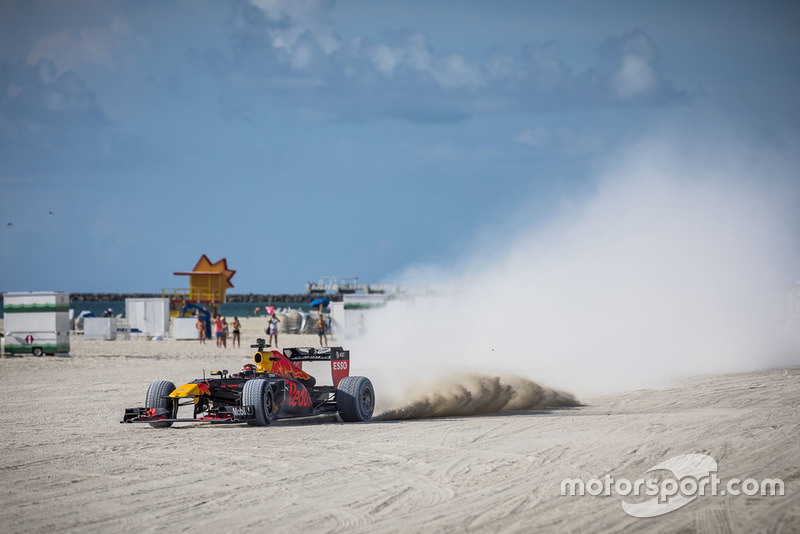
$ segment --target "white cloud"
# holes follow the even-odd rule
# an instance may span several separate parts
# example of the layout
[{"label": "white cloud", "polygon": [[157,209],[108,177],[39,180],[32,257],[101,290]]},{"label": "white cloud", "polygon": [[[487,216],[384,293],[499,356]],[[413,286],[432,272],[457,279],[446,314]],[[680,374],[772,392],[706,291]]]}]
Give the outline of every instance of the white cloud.
[{"label": "white cloud", "polygon": [[[560,59],[560,46],[554,41],[525,44],[516,55],[494,50],[478,60],[458,51],[436,51],[426,34],[412,30],[399,31],[378,41],[368,38],[350,37],[346,43],[340,40],[333,25],[330,2],[310,0],[253,0],[233,6],[234,35],[228,48],[207,52],[208,62],[216,74],[238,89],[257,93],[295,91],[284,95],[294,102],[303,101],[302,108],[328,106],[326,110],[314,109],[313,116],[337,116],[346,113],[356,116],[385,115],[418,121],[462,120],[476,114],[523,111],[561,111],[575,106],[635,102],[671,102],[684,95],[672,90],[656,70],[657,56],[655,46],[646,34],[638,30],[608,40],[604,46],[610,58],[610,67],[603,69],[593,68],[576,74]],[[328,89],[326,99],[301,99],[295,90],[324,87]],[[541,141],[523,136],[518,141],[529,144]]]},{"label": "white cloud", "polygon": [[610,74],[609,85],[616,96],[620,101],[638,100],[662,93],[670,94],[674,93],[658,71],[659,54],[655,43],[643,31],[636,29],[626,34],[609,39],[604,45],[602,51],[613,60],[613,68]]},{"label": "white cloud", "polygon": [[658,80],[657,74],[650,63],[644,58],[632,55],[628,55],[623,58],[621,67],[613,76],[611,80],[611,84],[617,95],[622,99],[630,99],[649,92],[657,86]]},{"label": "white cloud", "polygon": [[252,0],[252,4],[261,9],[272,23],[269,30],[273,45],[277,48],[284,48],[291,51],[301,36],[307,34],[313,38],[325,54],[331,54],[340,48],[341,44],[330,19],[331,3],[320,0]]},{"label": "white cloud", "polygon": [[0,90],[5,96],[2,106],[2,114],[5,120],[0,125],[4,131],[38,131],[82,124],[103,125],[105,115],[94,94],[75,71],[60,72],[51,59],[42,59],[35,65],[19,63],[12,65],[7,71],[8,76],[5,87]]},{"label": "white cloud", "polygon": [[402,49],[395,48],[391,48],[387,45],[381,44],[374,49],[371,56],[374,63],[380,72],[391,77],[395,69],[402,59],[403,53]]},{"label": "white cloud", "polygon": [[291,64],[294,69],[300,70],[304,70],[308,69],[312,62],[314,53],[312,49],[308,45],[305,44],[294,47],[292,51],[291,56]]},{"label": "white cloud", "polygon": [[514,139],[516,142],[534,147],[542,145],[550,139],[550,135],[548,130],[543,128],[539,128],[534,130],[526,130],[519,133]]},{"label": "white cloud", "polygon": [[74,70],[79,72],[85,68],[98,67],[109,68],[121,66],[125,68],[142,52],[147,49],[148,43],[145,38],[132,32],[127,22],[122,17],[117,17],[107,26],[101,27],[97,26],[77,29],[68,29],[46,36],[35,43],[26,59],[27,63],[35,65],[42,59],[51,59],[60,71]]},{"label": "white cloud", "polygon": [[377,45],[372,52],[371,56],[373,63],[378,70],[388,77],[392,77],[398,68],[405,68],[413,72],[427,74],[437,82],[442,88],[474,87],[484,85],[484,81],[477,66],[472,64],[463,56],[455,54],[443,56],[438,56],[433,53],[425,35],[418,33],[407,34],[402,46],[391,47],[385,44]]},{"label": "white cloud", "polygon": [[496,80],[503,80],[518,77],[521,75],[520,69],[517,63],[513,57],[505,53],[494,52],[487,57],[483,62],[482,67],[487,73],[490,78]]},{"label": "white cloud", "polygon": [[461,55],[450,55],[441,59],[432,73],[441,86],[445,88],[472,87],[476,87],[486,85],[477,68],[473,65]]}]

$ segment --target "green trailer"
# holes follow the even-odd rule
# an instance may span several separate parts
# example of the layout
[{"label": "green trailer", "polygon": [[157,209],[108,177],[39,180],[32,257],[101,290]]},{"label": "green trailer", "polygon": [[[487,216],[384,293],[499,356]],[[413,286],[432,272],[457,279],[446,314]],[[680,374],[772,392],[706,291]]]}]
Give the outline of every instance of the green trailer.
[{"label": "green trailer", "polygon": [[43,354],[65,356],[69,355],[70,346],[69,339],[69,292],[14,292],[3,294],[4,332],[4,352],[12,354],[31,354],[39,356]]}]

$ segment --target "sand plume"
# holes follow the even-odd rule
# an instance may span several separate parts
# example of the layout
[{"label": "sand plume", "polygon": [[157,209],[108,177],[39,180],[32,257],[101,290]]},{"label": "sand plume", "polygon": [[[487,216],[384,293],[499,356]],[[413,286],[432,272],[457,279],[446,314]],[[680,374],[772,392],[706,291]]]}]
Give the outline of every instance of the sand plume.
[{"label": "sand plume", "polygon": [[467,416],[558,407],[578,406],[579,402],[570,394],[544,387],[530,380],[520,377],[504,377],[477,375],[462,375],[442,384],[432,384],[426,390],[413,395],[411,401],[404,405],[386,411],[374,418],[378,420],[398,420],[458,416]]}]

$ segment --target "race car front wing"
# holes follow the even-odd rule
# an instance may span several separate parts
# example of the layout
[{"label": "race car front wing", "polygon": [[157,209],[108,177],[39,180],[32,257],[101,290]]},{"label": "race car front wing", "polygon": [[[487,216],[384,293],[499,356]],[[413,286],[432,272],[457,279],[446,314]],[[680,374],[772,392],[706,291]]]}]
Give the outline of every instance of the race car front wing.
[{"label": "race car front wing", "polygon": [[240,423],[255,419],[255,408],[251,405],[244,406],[224,406],[207,410],[203,415],[192,418],[174,418],[173,414],[170,410],[163,408],[149,408],[139,407],[126,409],[123,419],[120,423],[189,422],[232,423]]}]

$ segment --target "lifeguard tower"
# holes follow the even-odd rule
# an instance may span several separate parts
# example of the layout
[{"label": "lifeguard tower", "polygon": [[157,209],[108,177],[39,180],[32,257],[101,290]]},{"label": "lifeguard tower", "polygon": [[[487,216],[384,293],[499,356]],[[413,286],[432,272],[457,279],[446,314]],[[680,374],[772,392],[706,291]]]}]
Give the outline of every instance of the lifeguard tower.
[{"label": "lifeguard tower", "polygon": [[174,272],[173,275],[184,276],[189,276],[189,289],[162,289],[162,296],[170,298],[170,308],[172,316],[183,316],[187,308],[204,309],[212,316],[216,313],[220,304],[225,302],[227,289],[234,287],[230,280],[236,271],[228,269],[226,259],[224,258],[212,264],[204,253],[191,272]]}]

